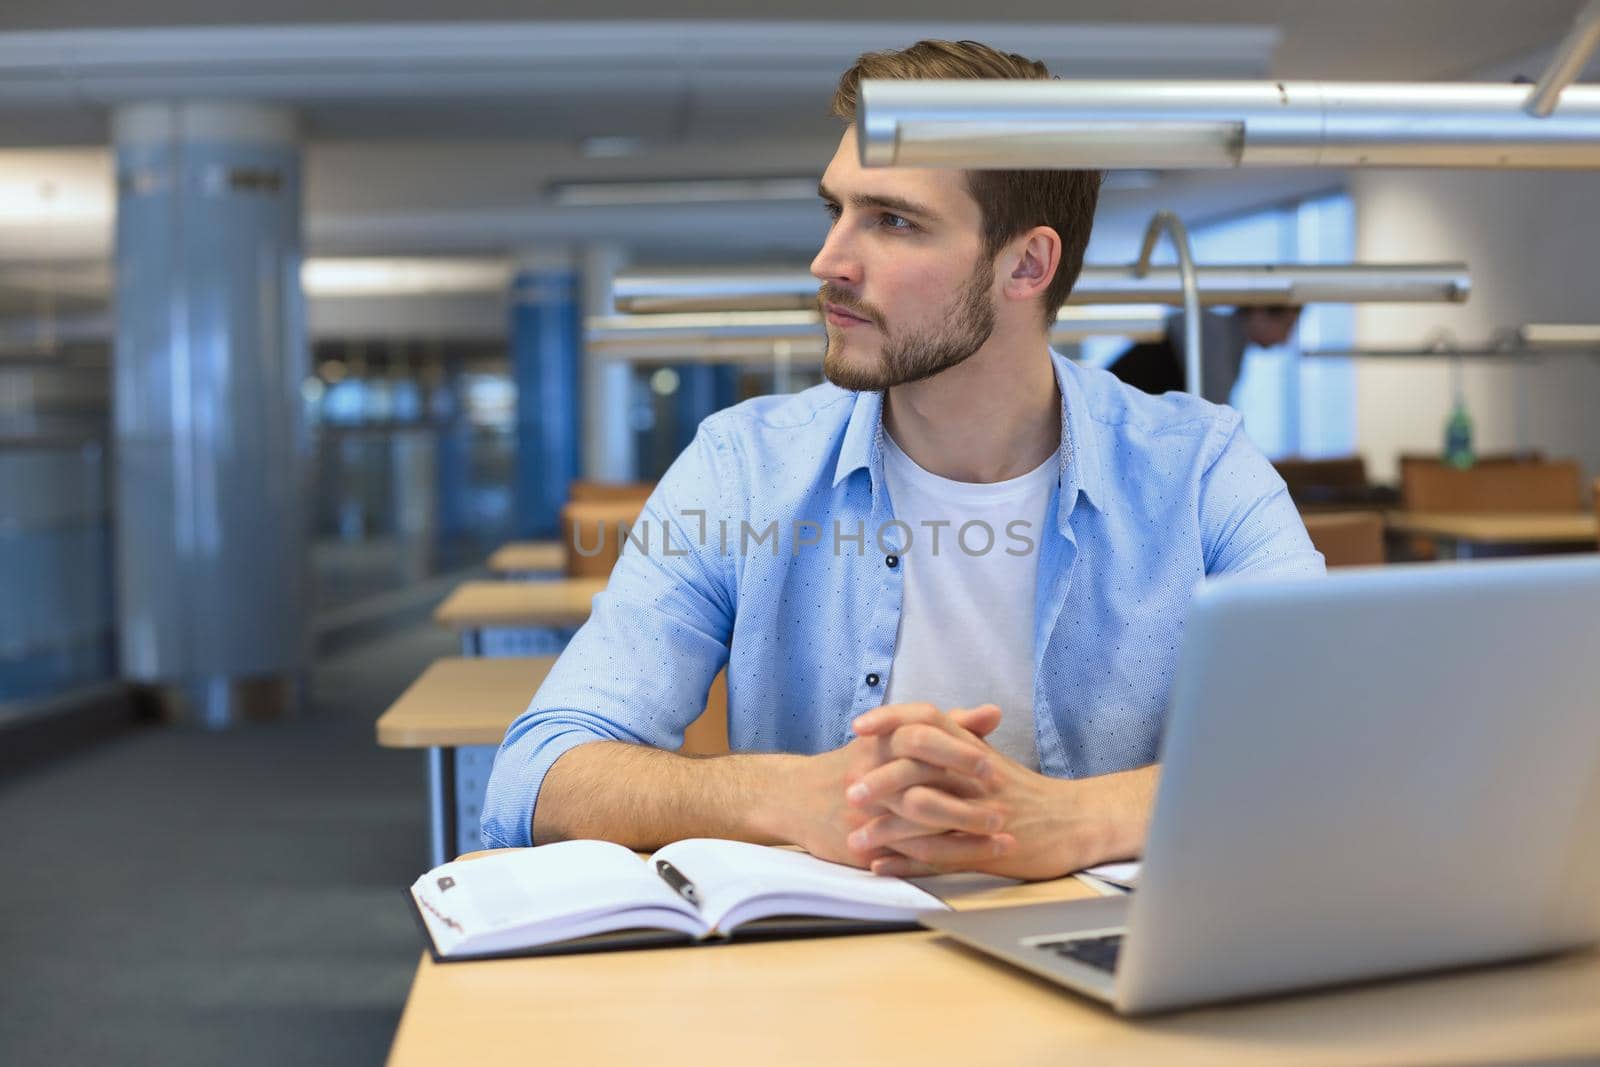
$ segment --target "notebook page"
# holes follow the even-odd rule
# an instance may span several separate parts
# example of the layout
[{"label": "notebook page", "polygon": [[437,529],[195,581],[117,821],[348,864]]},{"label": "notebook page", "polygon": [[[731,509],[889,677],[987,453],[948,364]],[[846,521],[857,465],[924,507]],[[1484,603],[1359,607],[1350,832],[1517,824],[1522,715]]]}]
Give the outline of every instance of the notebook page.
[{"label": "notebook page", "polygon": [[1124,889],[1132,889],[1137,887],[1141,865],[1138,861],[1103,864],[1085,869],[1082,873],[1087,874]]},{"label": "notebook page", "polygon": [[628,849],[609,842],[579,840],[510,851],[476,860],[449,862],[423,875],[412,887],[441,952],[491,937],[498,946],[517,941],[510,931],[527,930],[532,944],[574,936],[567,929],[594,932],[594,919],[640,908],[669,910],[698,918],[694,908],[673,892]]},{"label": "notebook page", "polygon": [[651,907],[627,909],[624,913],[603,914],[580,920],[565,918],[528,926],[514,926],[476,937],[456,950],[463,955],[469,955],[515,952],[542,946],[626,930],[675,931],[697,939],[705,934],[704,925],[699,918],[673,909]]},{"label": "notebook page", "polygon": [[[888,920],[910,920],[919,912],[947,908],[941,900],[902,879],[873,875],[860,869],[818,859],[802,852],[742,842],[713,839],[688,839],[663,847],[650,858],[667,860],[695,885],[701,900],[701,915],[710,927],[720,927],[722,919],[738,908],[739,921],[775,914],[801,914]],[[744,906],[757,899],[770,900],[773,908],[753,908]]]}]

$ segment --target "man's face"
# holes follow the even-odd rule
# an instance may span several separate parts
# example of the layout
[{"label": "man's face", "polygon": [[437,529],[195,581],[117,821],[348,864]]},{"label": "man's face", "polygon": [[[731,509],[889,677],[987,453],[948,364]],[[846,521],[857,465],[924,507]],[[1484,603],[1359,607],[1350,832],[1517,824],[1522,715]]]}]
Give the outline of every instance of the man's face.
[{"label": "man's face", "polygon": [[979,210],[961,171],[900,168],[864,170],[860,164],[854,125],[846,131],[818,189],[834,223],[810,270],[822,282],[818,299],[829,336],[823,371],[829,380],[844,388],[858,391],[879,390],[932,376],[967,359],[987,341],[995,326],[994,263],[983,253]]}]

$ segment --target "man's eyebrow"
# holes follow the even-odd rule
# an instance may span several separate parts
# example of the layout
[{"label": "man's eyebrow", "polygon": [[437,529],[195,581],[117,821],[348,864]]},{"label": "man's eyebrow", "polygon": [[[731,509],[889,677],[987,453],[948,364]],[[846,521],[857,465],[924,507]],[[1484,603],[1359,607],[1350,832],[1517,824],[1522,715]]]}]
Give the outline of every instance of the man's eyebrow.
[{"label": "man's eyebrow", "polygon": [[[936,212],[924,205],[892,195],[856,194],[849,197],[850,205],[863,210],[876,208],[899,214],[915,216],[927,221],[939,221],[940,217]],[[819,181],[818,194],[822,200],[832,203],[839,203],[840,199]]]}]

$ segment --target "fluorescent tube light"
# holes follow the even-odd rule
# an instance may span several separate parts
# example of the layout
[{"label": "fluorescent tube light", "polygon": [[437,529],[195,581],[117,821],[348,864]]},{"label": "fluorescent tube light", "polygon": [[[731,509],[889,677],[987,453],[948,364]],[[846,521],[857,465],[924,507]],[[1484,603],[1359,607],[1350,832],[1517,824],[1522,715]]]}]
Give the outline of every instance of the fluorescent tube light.
[{"label": "fluorescent tube light", "polygon": [[551,203],[563,207],[589,207],[777,201],[816,201],[816,178],[782,178],[761,178],[552,183],[547,190]]},{"label": "fluorescent tube light", "polygon": [[[1461,303],[1471,294],[1471,275],[1465,263],[1436,264],[1369,264],[1323,265],[1274,264],[1198,267],[1196,274],[1202,304],[1227,306],[1322,303]],[[620,272],[613,284],[615,303],[619,311],[638,313],[813,308],[819,282],[803,268],[754,267],[711,270],[637,270]],[[1181,279],[1176,267],[1152,267],[1144,277],[1137,277],[1130,266],[1085,266],[1067,305],[1146,304],[1182,305]]]},{"label": "fluorescent tube light", "polygon": [[862,164],[869,166],[945,166],[971,169],[1080,168],[1358,167],[1383,166],[1487,168],[1600,168],[1600,86],[1567,86],[1555,113],[1543,119],[1527,114],[1528,87],[1507,84],[1167,81],[865,80],[861,84],[856,118]]},{"label": "fluorescent tube light", "polygon": [[302,266],[302,284],[308,296],[325,297],[373,296],[508,291],[512,272],[505,260],[477,259],[378,257],[307,259]]}]

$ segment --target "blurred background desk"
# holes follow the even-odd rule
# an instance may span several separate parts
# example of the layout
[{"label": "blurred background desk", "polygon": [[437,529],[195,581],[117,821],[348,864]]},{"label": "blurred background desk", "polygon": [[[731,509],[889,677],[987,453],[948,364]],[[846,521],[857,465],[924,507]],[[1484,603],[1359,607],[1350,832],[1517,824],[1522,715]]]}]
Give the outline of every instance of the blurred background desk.
[{"label": "blurred background desk", "polygon": [[465,655],[505,655],[554,653],[559,651],[572,631],[588,619],[593,598],[606,587],[605,578],[561,579],[540,582],[464,581],[434,612],[435,622],[460,633]]},{"label": "blurred background desk", "polygon": [[419,748],[427,750],[428,864],[434,867],[459,854],[483,847],[479,833],[479,815],[494,754],[509,725],[526,707],[555,662],[555,657],[449,658],[435,661],[376,722],[378,745],[389,748]]},{"label": "blurred background desk", "polygon": [[[376,722],[376,737],[382,748],[426,749],[429,822],[428,864],[433,867],[461,854],[483,848],[479,830],[481,808],[495,753],[511,723],[524,711],[556,662],[556,656],[485,658],[448,658],[435,661]],[[720,672],[712,684],[705,711],[687,728],[681,753],[694,755],[711,755],[728,752],[726,677]]]},{"label": "blurred background desk", "polygon": [[1390,512],[1385,517],[1386,531],[1397,536],[1426,537],[1436,544],[1439,557],[1445,559],[1465,559],[1488,555],[1533,554],[1551,552],[1594,551],[1600,543],[1600,524],[1593,513],[1571,512],[1484,513],[1446,513]]},{"label": "blurred background desk", "polygon": [[565,552],[560,541],[509,542],[491,554],[488,560],[488,569],[499,578],[518,578],[526,576],[542,577],[561,574],[565,566]]}]

